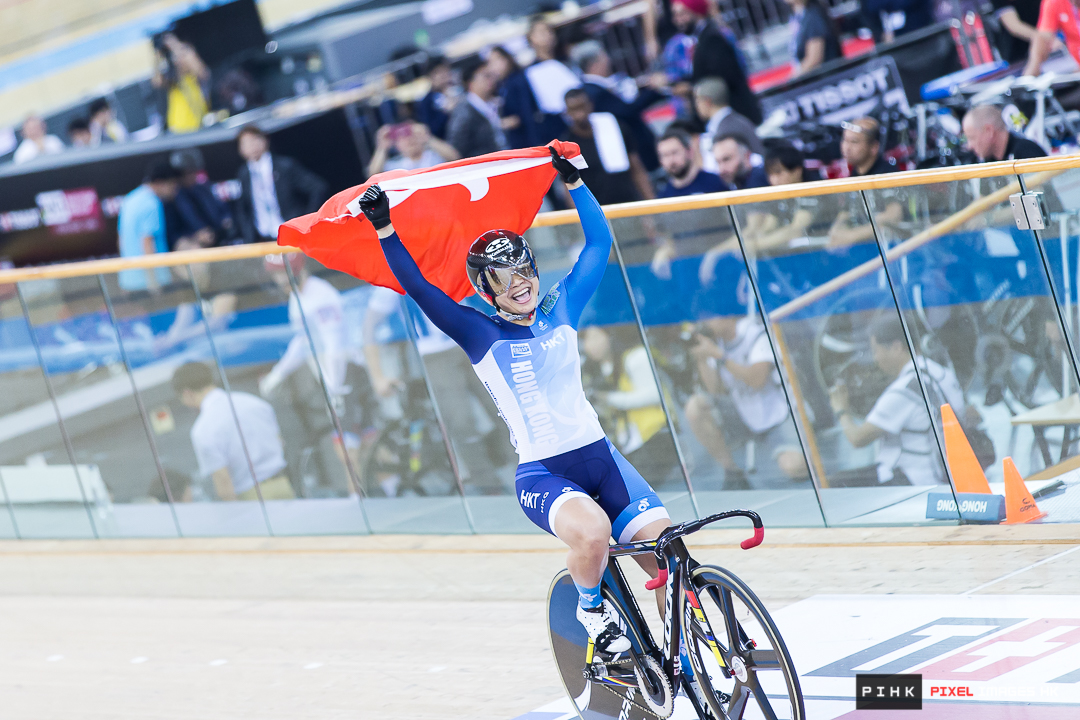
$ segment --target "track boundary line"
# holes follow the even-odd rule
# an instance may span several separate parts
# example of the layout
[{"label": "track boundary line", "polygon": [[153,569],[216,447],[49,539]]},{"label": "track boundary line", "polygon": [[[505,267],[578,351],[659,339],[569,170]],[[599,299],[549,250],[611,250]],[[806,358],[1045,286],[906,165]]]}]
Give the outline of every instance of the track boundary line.
[{"label": "track boundary line", "polygon": [[1077,551],[1080,550],[1080,544],[1074,547],[1055,554],[1024,567],[977,586],[959,594],[963,596],[969,595],[993,585],[1021,574],[1036,567],[1046,564]]}]

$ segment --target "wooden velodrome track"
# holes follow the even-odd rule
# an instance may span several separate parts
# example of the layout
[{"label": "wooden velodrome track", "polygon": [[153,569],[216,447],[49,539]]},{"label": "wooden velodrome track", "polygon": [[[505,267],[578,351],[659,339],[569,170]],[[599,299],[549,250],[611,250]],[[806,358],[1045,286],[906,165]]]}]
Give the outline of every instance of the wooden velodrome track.
[{"label": "wooden velodrome track", "polygon": [[[330,720],[334,718],[509,720],[562,696],[545,635],[545,596],[550,578],[565,564],[560,542],[537,535],[445,537],[402,536],[150,541],[28,541],[0,543],[0,715],[6,720],[157,718]],[[1080,553],[1061,554],[1080,545],[1080,527],[1071,524],[993,527],[768,530],[764,546],[748,552],[736,548],[746,531],[704,531],[693,537],[692,550],[699,561],[723,564],[745,578],[772,610],[816,594],[1080,594]]]}]

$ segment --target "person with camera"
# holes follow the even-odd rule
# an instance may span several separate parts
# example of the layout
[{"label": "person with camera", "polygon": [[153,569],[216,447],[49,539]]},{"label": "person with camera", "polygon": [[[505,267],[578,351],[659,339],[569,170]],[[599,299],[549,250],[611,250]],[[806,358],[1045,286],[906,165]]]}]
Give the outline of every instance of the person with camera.
[{"label": "person with camera", "polygon": [[[962,389],[954,371],[928,358],[920,356],[918,371],[912,358],[900,321],[894,315],[883,315],[871,323],[869,332],[871,353],[875,364],[891,382],[877,399],[864,419],[858,420],[851,411],[852,402],[847,385],[839,382],[830,391],[830,403],[843,433],[852,446],[860,449],[880,439],[876,455],[876,483],[880,486],[930,485],[946,482],[922,388],[924,384],[932,396],[930,405],[935,408],[947,402],[960,418],[966,417],[966,405]],[[867,480],[847,484],[867,484]]]},{"label": "person with camera", "polygon": [[[368,174],[372,175],[391,170],[416,170],[459,159],[460,155],[452,145],[434,136],[424,124],[414,121],[408,121],[403,123],[383,125],[376,134],[376,146],[368,168]],[[396,150],[397,156],[391,157],[391,150]]]},{"label": "person with camera", "polygon": [[190,133],[200,129],[209,110],[210,71],[193,46],[181,40],[172,33],[165,33],[155,38],[154,45],[158,60],[158,64],[151,79],[152,85],[164,93],[166,116],[166,127],[170,133]]}]

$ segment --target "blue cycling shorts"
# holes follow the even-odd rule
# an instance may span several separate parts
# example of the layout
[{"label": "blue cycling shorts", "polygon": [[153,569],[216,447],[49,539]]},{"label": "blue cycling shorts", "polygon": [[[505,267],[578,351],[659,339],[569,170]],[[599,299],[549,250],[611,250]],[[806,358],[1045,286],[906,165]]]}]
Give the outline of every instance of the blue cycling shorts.
[{"label": "blue cycling shorts", "polygon": [[612,537],[619,543],[629,542],[641,528],[656,520],[671,519],[655,492],[637,471],[606,438],[580,448],[545,459],[519,464],[516,474],[516,488],[522,509],[534,524],[553,535],[555,517],[562,505],[569,499],[582,496],[594,499],[607,514],[612,524]]}]

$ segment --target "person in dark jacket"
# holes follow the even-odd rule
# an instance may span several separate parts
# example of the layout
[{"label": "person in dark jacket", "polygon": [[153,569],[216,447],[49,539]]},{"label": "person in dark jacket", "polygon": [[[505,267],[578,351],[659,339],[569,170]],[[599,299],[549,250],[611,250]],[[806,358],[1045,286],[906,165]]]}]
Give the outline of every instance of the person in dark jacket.
[{"label": "person in dark jacket", "polygon": [[444,57],[438,56],[430,59],[427,76],[431,86],[430,90],[416,105],[416,118],[428,127],[434,137],[445,140],[450,113],[461,98],[451,92],[454,87],[453,72],[449,60]]},{"label": "person in dark jacket", "polygon": [[708,8],[706,0],[672,0],[672,14],[674,22],[684,32],[697,38],[693,59],[692,83],[707,77],[721,77],[729,89],[731,106],[735,111],[748,118],[756,125],[760,124],[763,118],[759,101],[749,87],[746,75],[740,64],[737,49],[714,22],[708,19]]},{"label": "person in dark jacket", "polygon": [[[864,23],[873,33],[876,41],[890,41],[900,36],[926,27],[934,23],[934,0],[862,0],[861,7]],[[898,28],[885,28],[882,19],[882,14],[895,15],[903,12],[904,24]]]},{"label": "person in dark jacket", "polygon": [[966,142],[981,162],[1038,158],[1047,156],[1045,150],[1038,144],[1020,135],[1010,132],[1002,116],[1001,108],[991,105],[979,105],[966,112],[962,125]]},{"label": "person in dark jacket", "polygon": [[180,172],[180,188],[175,199],[165,205],[167,235],[170,249],[188,249],[230,244],[236,230],[229,207],[215,195],[211,184],[206,176],[204,159],[200,150],[195,147],[174,151],[170,157],[170,164]]},{"label": "person in dark jacket", "polygon": [[325,181],[290,157],[270,153],[268,138],[260,128],[248,125],[241,130],[238,139],[239,154],[247,162],[239,168],[238,179],[241,185],[241,196],[236,206],[237,223],[245,243],[276,240],[278,227],[289,219],[317,211],[328,195],[328,187]]},{"label": "person in dark jacket", "polygon": [[792,38],[793,62],[796,66],[796,74],[803,74],[812,70],[824,63],[840,58],[842,53],[835,24],[826,6],[819,0],[784,0],[792,9]]},{"label": "person in dark jacket", "polygon": [[572,56],[582,73],[582,87],[592,101],[595,112],[609,112],[629,128],[634,137],[642,163],[649,172],[656,170],[660,165],[655,146],[656,142],[655,136],[642,117],[644,110],[667,97],[651,87],[638,89],[631,79],[628,98],[621,97],[619,92],[627,92],[612,78],[613,72],[610,58],[599,41],[589,40],[574,46]]},{"label": "person in dark jacket", "polygon": [[463,69],[462,78],[467,94],[463,101],[459,102],[451,114],[447,131],[447,140],[463,158],[473,157],[508,148],[495,101],[496,77],[493,69],[485,62],[477,61]]}]

